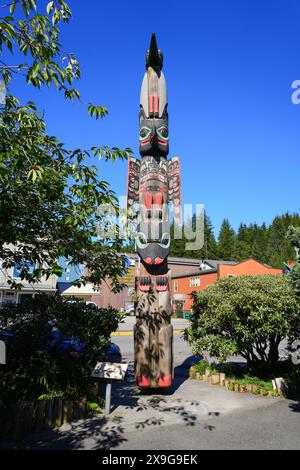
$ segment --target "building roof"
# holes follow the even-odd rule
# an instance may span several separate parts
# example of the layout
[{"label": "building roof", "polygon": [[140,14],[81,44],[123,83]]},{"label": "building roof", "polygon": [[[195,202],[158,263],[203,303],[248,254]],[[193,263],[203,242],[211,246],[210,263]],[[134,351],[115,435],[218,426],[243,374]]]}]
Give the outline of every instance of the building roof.
[{"label": "building roof", "polygon": [[192,277],[205,275],[215,273],[219,272],[217,271],[219,270],[215,269],[211,268],[213,269],[199,270],[200,271],[185,274],[181,274],[173,276],[172,275],[172,279],[178,279],[188,277]]},{"label": "building roof", "polygon": [[213,267],[211,268],[217,269],[217,268],[219,264],[232,265],[236,265],[240,263],[236,261],[228,261],[218,260],[206,259],[203,261]]},{"label": "building roof", "polygon": [[[190,258],[184,257],[186,258],[180,257],[174,257],[170,256],[169,255],[168,260],[171,263],[182,264],[191,265],[195,265],[199,266],[201,261],[200,259]],[[120,253],[130,259],[138,259],[139,257],[140,256],[136,253]]]}]

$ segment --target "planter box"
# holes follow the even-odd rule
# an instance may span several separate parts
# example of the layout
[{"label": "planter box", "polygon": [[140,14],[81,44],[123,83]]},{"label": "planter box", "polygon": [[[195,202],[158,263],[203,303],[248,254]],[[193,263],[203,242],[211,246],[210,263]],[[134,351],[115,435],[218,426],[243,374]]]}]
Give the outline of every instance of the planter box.
[{"label": "planter box", "polygon": [[234,385],[234,390],[235,392],[239,392],[239,385],[240,384],[236,383]]},{"label": "planter box", "polygon": [[198,371],[196,374],[196,379],[198,380],[202,380],[202,373],[201,375]]},{"label": "planter box", "polygon": [[253,389],[253,384],[247,384],[247,386],[246,387],[248,392],[252,393]]},{"label": "planter box", "polygon": [[254,384],[252,386],[252,393],[257,394],[261,393],[260,392],[260,387],[258,385]]},{"label": "planter box", "polygon": [[229,379],[225,379],[224,384],[227,389],[228,387],[229,383],[230,385],[230,380]]},{"label": "planter box", "polygon": [[190,367],[189,372],[189,376],[191,379],[195,379],[196,377],[196,371],[195,367],[191,366],[193,367]]},{"label": "planter box", "polygon": [[220,374],[213,374],[211,377],[211,381],[210,383],[214,385],[216,385],[220,383]]},{"label": "planter box", "polygon": [[240,393],[244,393],[247,392],[247,386],[245,385],[241,385],[240,383],[239,387],[239,391]]},{"label": "planter box", "polygon": [[226,377],[225,373],[221,373],[219,374],[220,380],[220,385],[223,386],[225,385],[225,381]]}]

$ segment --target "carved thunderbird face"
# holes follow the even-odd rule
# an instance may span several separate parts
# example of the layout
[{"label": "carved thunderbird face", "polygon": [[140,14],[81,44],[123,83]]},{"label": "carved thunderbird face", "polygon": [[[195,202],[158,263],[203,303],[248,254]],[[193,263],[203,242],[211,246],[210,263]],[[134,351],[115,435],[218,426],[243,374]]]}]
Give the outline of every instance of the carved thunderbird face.
[{"label": "carved thunderbird face", "polygon": [[167,112],[165,111],[162,118],[154,118],[150,119],[145,116],[143,109],[141,109],[140,115],[139,138],[139,151],[142,156],[167,156],[169,152],[169,136],[168,121]]}]

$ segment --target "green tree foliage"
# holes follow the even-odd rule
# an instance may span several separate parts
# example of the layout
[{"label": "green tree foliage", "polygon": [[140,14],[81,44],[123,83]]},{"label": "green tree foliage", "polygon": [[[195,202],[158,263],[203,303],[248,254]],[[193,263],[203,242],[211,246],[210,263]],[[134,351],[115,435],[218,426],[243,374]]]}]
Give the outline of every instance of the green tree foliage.
[{"label": "green tree foliage", "polygon": [[219,259],[224,260],[232,260],[234,255],[235,239],[235,233],[230,224],[229,219],[224,219],[221,227],[218,239],[218,255]]},{"label": "green tree foliage", "polygon": [[[93,157],[104,161],[127,158],[131,149],[122,150],[105,146],[86,149],[69,150],[55,137],[47,134],[45,122],[33,103],[23,103],[11,94],[10,83],[15,76],[23,77],[29,85],[39,88],[52,85],[68,99],[77,100],[83,103],[79,90],[74,87],[74,82],[80,78],[80,66],[74,54],[63,53],[59,24],[68,22],[72,15],[69,5],[61,0],[50,1],[48,5],[30,0],[15,0],[2,6],[0,22],[0,76],[6,88],[6,98],[0,105],[0,255],[5,269],[17,262],[29,261],[37,267],[31,274],[25,266],[21,276],[30,281],[39,279],[41,275],[60,274],[61,270],[56,261],[61,257],[67,257],[72,264],[83,263],[89,268],[91,282],[98,284],[108,275],[112,280],[114,289],[119,289],[118,277],[122,272],[124,261],[118,254],[120,242],[95,237],[97,228],[103,218],[97,215],[97,208],[102,204],[111,204],[117,212],[117,201],[107,182],[99,179],[96,167],[90,162]],[[86,103],[89,114],[97,119],[107,114],[107,108]],[[82,278],[83,283],[88,279]]]},{"label": "green tree foliage", "polygon": [[[105,309],[100,309],[90,304],[76,300],[70,302],[54,297],[43,295],[39,295],[34,299],[18,305],[10,305],[2,308],[0,319],[0,333],[9,332],[11,336],[7,340],[8,363],[0,372],[0,406],[21,399],[36,399],[41,395],[56,392],[73,399],[86,396],[91,373],[97,361],[104,360],[106,351],[110,344],[110,334],[117,329],[120,316],[117,311],[111,308]],[[72,341],[82,346],[79,353],[72,345]],[[61,349],[61,340],[69,340],[65,348]]]},{"label": "green tree foliage", "polygon": [[297,214],[291,214],[287,213],[281,216],[276,216],[268,228],[264,222],[261,226],[255,223],[248,224],[241,223],[236,234],[234,232],[227,219],[224,220],[219,233],[218,242],[216,242],[212,223],[208,215],[205,212],[205,228],[204,245],[201,250],[187,251],[185,247],[186,241],[184,237],[180,240],[173,240],[173,226],[171,226],[171,236],[172,240],[171,249],[171,254],[174,256],[198,258],[199,259],[217,259],[243,261],[251,258],[274,267],[282,268],[285,262],[291,259],[295,259],[295,252],[286,237],[286,232],[290,224],[300,228],[300,216]]},{"label": "green tree foliage", "polygon": [[285,262],[290,259],[295,259],[295,252],[293,248],[286,237],[286,233],[290,225],[296,226],[300,226],[300,216],[297,214],[291,214],[287,213],[280,217],[275,217],[272,223],[269,228],[268,233],[268,244],[267,251],[268,261],[272,266],[277,267],[282,267],[283,262]]},{"label": "green tree foliage", "polygon": [[295,292],[298,297],[300,297],[300,227],[289,226],[286,236],[292,247],[295,251],[296,255],[296,261],[292,268],[290,275],[291,282]]},{"label": "green tree foliage", "polygon": [[[170,226],[171,245],[170,246],[170,256],[183,257],[192,257],[194,256],[194,252],[187,252],[185,247],[187,241],[184,235],[184,227],[175,227],[174,222],[174,220]],[[182,237],[178,239],[174,237],[174,232],[179,234],[181,230],[182,236]]]},{"label": "green tree foliage", "polygon": [[218,249],[216,240],[214,234],[214,228],[210,218],[209,217],[205,211],[204,218],[204,245],[202,249],[197,252],[197,256],[196,257],[200,259],[216,259],[218,255]]},{"label": "green tree foliage", "polygon": [[[170,254],[171,256],[184,257],[196,258],[201,259],[216,259],[217,255],[217,245],[214,234],[214,228],[210,218],[205,211],[204,216],[204,246],[200,249],[189,251],[186,250],[186,243],[191,240],[187,240],[185,235],[184,224],[182,227],[181,232],[177,229],[177,233],[182,233],[182,238],[178,239],[174,239],[174,221],[170,227],[171,241]],[[197,216],[193,215],[192,224],[193,230],[195,230],[196,226],[195,220]]]},{"label": "green tree foliage", "polygon": [[217,283],[202,291],[193,294],[194,304],[191,325],[188,331],[188,338],[195,354],[202,354],[207,351],[213,356],[221,360],[236,354],[245,358],[253,374],[261,377],[268,376],[274,372],[279,356],[279,344],[284,339],[291,341],[299,337],[300,315],[300,305],[287,276],[281,275],[260,275],[258,276],[244,276],[233,278],[220,279]]}]

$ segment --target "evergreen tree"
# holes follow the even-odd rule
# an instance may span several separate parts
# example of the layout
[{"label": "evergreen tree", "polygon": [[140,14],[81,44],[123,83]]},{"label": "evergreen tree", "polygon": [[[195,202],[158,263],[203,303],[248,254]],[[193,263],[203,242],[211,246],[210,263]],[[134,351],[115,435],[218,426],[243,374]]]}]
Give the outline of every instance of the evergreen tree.
[{"label": "evergreen tree", "polygon": [[251,257],[251,244],[249,243],[247,233],[249,230],[246,225],[246,224],[241,223],[239,227],[235,242],[234,249],[234,254],[233,252],[234,259],[236,259],[240,261],[248,259]]},{"label": "evergreen tree", "polygon": [[177,233],[179,228],[174,226],[174,220],[170,226],[171,245],[170,246],[170,256],[179,257],[189,257],[187,254],[192,252],[186,252],[185,247],[186,241],[184,233],[184,227],[182,227],[182,238],[180,239],[175,239],[174,236],[174,231],[176,227],[177,231],[176,229]]},{"label": "evergreen tree", "polygon": [[276,216],[273,221],[269,228],[268,233],[268,239],[267,256],[269,264],[275,267],[282,267],[283,263],[290,259],[295,259],[295,253],[291,245],[286,237],[286,233],[290,225],[300,226],[300,218],[298,214],[291,214],[287,213],[281,216]]},{"label": "evergreen tree", "polygon": [[234,256],[235,244],[235,233],[230,224],[228,219],[224,219],[221,227],[218,239],[218,251],[219,259],[224,260],[232,260]]},{"label": "evergreen tree", "polygon": [[286,234],[286,238],[290,244],[290,246],[294,249],[296,258],[296,262],[293,267],[291,274],[290,272],[290,277],[293,288],[297,296],[300,297],[300,227],[289,226]]}]

